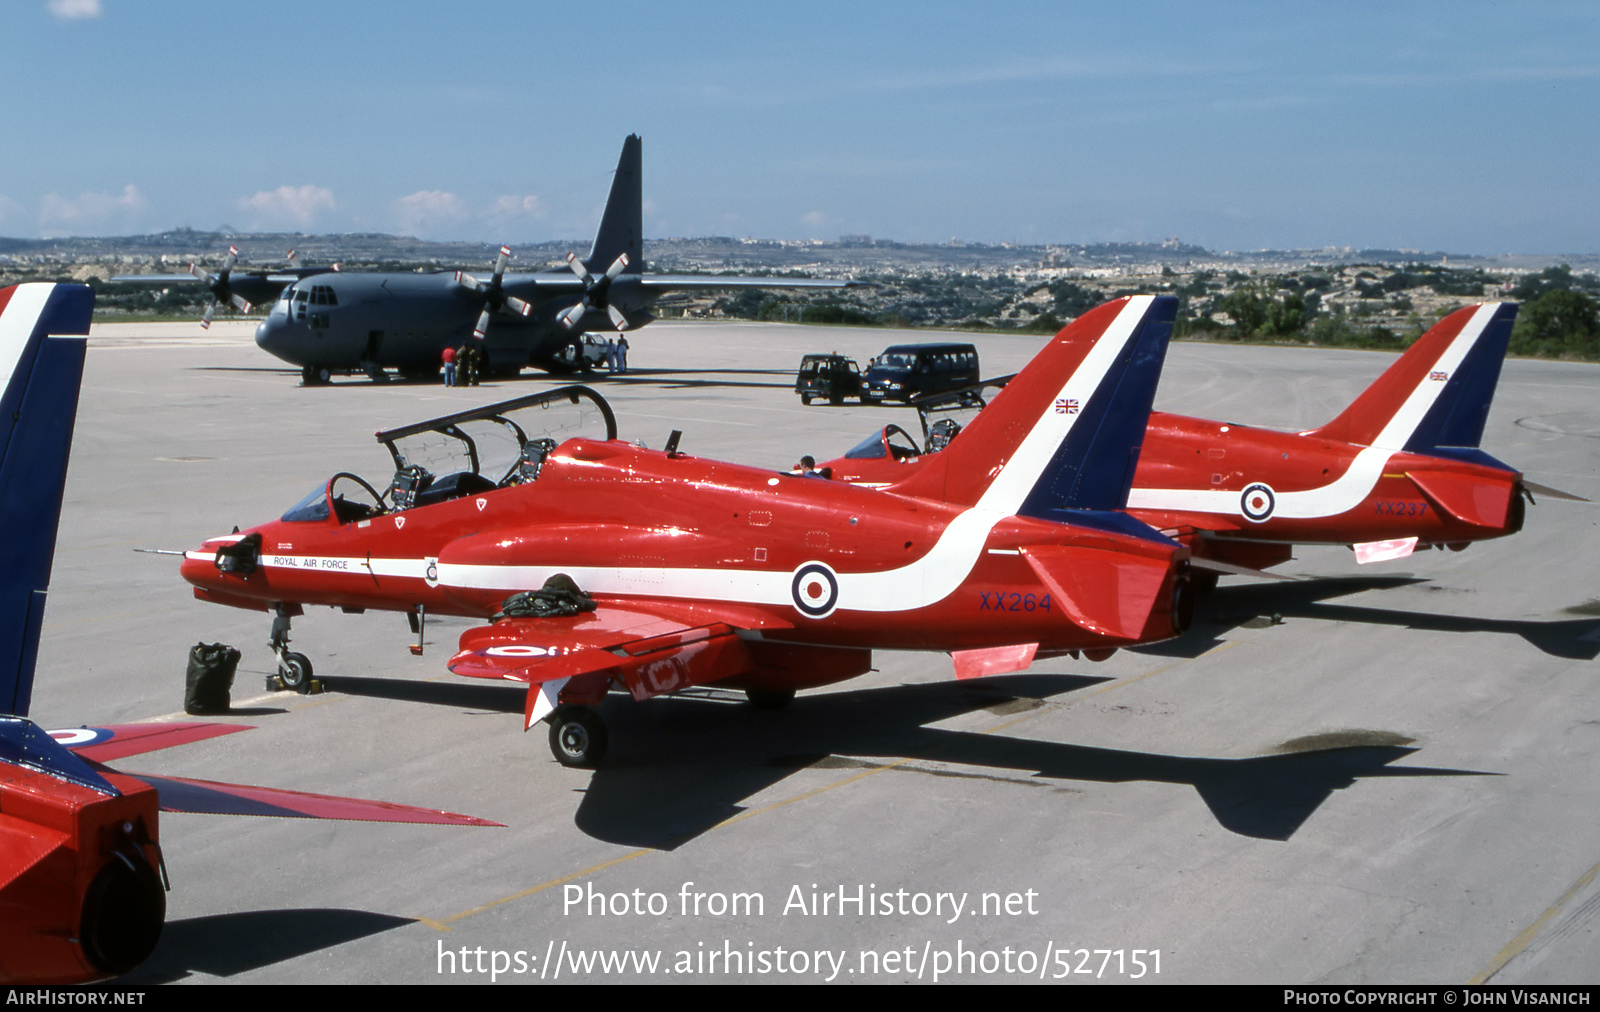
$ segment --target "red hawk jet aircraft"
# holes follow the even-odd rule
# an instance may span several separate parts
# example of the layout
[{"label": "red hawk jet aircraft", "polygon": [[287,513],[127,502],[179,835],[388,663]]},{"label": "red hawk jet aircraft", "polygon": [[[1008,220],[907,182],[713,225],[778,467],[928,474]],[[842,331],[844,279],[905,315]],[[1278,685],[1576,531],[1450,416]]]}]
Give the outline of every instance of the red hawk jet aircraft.
[{"label": "red hawk jet aircraft", "polygon": [[[873,649],[948,650],[960,677],[1022,670],[1036,657],[1088,650],[1092,655],[1180,634],[1191,612],[1185,548],[1121,513],[1176,310],[1174,299],[1139,296],[1108,303],[1067,326],[1004,391],[963,440],[889,494],[838,482],[705,460],[677,451],[677,433],[661,452],[618,441],[607,409],[606,439],[573,438],[561,443],[530,437],[509,411],[537,396],[378,435],[396,456],[397,476],[382,496],[350,474],[337,475],[279,520],[208,542],[188,554],[181,571],[201,600],[275,611],[275,638],[286,680],[303,681],[309,662],[285,651],[288,620],[306,604],[443,613],[497,620],[465,633],[449,666],[457,674],[528,682],[526,726],[550,718],[552,752],[566,765],[594,765],[606,747],[605,727],[592,709],[615,682],[639,700],[707,682],[744,689],[756,705],[781,706],[798,690],[867,673]],[[471,466],[443,476],[421,460],[442,438],[458,439]],[[491,467],[492,440],[472,424],[509,433],[510,455]],[[602,404],[591,391],[566,387],[543,398]],[[533,616],[506,596],[543,588]],[[413,453],[404,440],[426,434]]]},{"label": "red hawk jet aircraft", "polygon": [[[1485,303],[1453,312],[1425,334],[1339,416],[1322,427],[1297,434],[1153,412],[1127,503],[1129,513],[1191,546],[1197,567],[1213,567],[1195,579],[1214,583],[1217,571],[1257,570],[1289,560],[1294,543],[1350,544],[1361,563],[1403,558],[1420,546],[1463,548],[1468,542],[1516,533],[1524,521],[1524,496],[1536,492],[1558,498],[1577,498],[1534,483],[1478,448],[1518,307],[1509,303]],[[941,444],[959,445],[948,422],[929,428],[929,452],[919,452],[905,432],[893,425],[827,465],[836,479],[886,486],[937,461]]]},{"label": "red hawk jet aircraft", "polygon": [[384,803],[167,777],[137,777],[110,770],[103,762],[250,728],[233,724],[157,723],[44,732],[27,717],[87,339],[88,329],[94,295],[83,285],[26,284],[0,290],[0,526],[0,570],[8,575],[0,594],[0,729],[0,984],[64,984],[95,980],[132,970],[152,952],[163,926],[165,869],[158,840],[158,811],[493,825],[478,819]]}]

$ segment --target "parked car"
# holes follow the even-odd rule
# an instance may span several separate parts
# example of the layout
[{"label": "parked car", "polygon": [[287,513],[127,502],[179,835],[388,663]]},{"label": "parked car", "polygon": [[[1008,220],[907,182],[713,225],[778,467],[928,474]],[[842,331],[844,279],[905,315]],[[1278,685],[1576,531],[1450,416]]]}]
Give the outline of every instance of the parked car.
[{"label": "parked car", "polygon": [[564,367],[564,371],[580,371],[587,374],[605,366],[606,339],[591,333],[584,333],[580,340],[571,343],[555,355],[554,359],[557,364]]},{"label": "parked car", "polygon": [[979,383],[979,363],[977,351],[972,344],[938,343],[890,346],[873,360],[864,376],[865,388],[862,395],[864,402],[890,399],[908,402],[917,397]]},{"label": "parked car", "polygon": [[804,355],[797,376],[795,390],[801,397],[803,403],[809,405],[814,398],[825,398],[832,404],[841,404],[846,397],[863,397],[863,378],[857,363],[849,357],[835,353]]}]

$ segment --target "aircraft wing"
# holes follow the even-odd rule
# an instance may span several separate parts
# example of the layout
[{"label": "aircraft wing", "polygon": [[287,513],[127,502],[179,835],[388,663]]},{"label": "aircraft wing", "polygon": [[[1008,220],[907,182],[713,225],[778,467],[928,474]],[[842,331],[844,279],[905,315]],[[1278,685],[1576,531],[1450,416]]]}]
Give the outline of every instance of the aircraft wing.
[{"label": "aircraft wing", "polygon": [[160,808],[163,812],[321,819],[400,823],[499,826],[503,824],[459,814],[380,801],[317,794],[256,786],[230,784],[184,778],[131,774],[156,788]]},{"label": "aircraft wing", "polygon": [[[773,276],[768,277],[698,274],[621,274],[612,283],[620,289],[632,287],[655,296],[668,291],[723,290],[742,288],[840,289],[867,286],[864,282],[814,278]],[[568,271],[557,270],[530,274],[507,273],[502,277],[503,291],[524,297],[586,292],[589,287],[583,279]]]},{"label": "aircraft wing", "polygon": [[48,733],[58,743],[85,759],[102,763],[252,729],[249,725],[191,722],[150,722],[135,724],[53,730]]},{"label": "aircraft wing", "polygon": [[568,617],[510,618],[463,633],[459,651],[447,665],[457,675],[522,681],[531,685],[525,715],[527,727],[551,712],[559,702],[597,702],[613,679],[623,682],[637,700],[751,672],[757,666],[738,634],[742,629],[786,628],[789,624],[738,606],[654,602],[648,605],[599,605],[595,611]]},{"label": "aircraft wing", "polygon": [[771,276],[772,277],[748,276],[648,274],[639,276],[639,285],[646,290],[671,290],[675,291],[747,288],[791,288],[838,289],[867,286],[865,282],[812,278]]}]

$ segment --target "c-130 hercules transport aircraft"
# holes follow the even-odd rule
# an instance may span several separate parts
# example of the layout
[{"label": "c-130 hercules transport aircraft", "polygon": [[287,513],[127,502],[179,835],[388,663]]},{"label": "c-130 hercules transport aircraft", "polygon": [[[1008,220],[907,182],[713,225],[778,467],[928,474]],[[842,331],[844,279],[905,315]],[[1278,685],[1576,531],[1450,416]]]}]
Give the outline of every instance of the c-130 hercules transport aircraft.
[{"label": "c-130 hercules transport aircraft", "polygon": [[568,255],[568,268],[529,273],[506,273],[511,250],[502,246],[491,277],[485,280],[457,270],[422,273],[331,271],[298,279],[284,288],[255,335],[258,346],[299,367],[307,385],[325,382],[335,373],[365,372],[378,380],[386,367],[414,377],[435,375],[444,349],[474,339],[481,341],[487,375],[513,375],[528,364],[551,372],[571,372],[581,365],[584,332],[633,330],[655,319],[648,310],[660,296],[672,292],[759,288],[843,289],[854,283],[827,279],[646,274],[642,234],[641,140],[632,134],[625,141],[600,225],[588,257]]}]

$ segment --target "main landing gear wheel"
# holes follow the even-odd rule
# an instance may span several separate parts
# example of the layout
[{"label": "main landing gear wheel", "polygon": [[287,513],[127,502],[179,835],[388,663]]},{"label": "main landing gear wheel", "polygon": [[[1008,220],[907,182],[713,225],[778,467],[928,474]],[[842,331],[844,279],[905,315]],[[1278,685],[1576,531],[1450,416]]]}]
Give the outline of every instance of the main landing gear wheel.
[{"label": "main landing gear wheel", "polygon": [[278,676],[285,688],[306,695],[310,690],[313,673],[312,663],[306,655],[298,652],[287,652],[280,662]]},{"label": "main landing gear wheel", "polygon": [[595,768],[605,754],[609,742],[605,723],[594,710],[580,706],[561,706],[548,719],[550,724],[549,741],[552,754],[562,765],[577,768]]},{"label": "main landing gear wheel", "polygon": [[745,693],[749,702],[757,709],[773,711],[785,708],[792,702],[796,694],[795,689],[746,689]]}]

